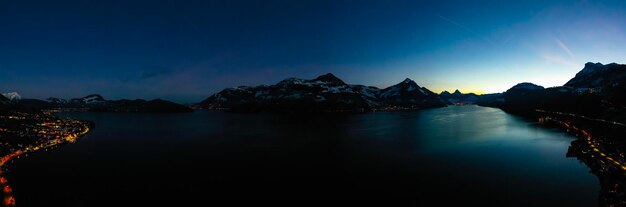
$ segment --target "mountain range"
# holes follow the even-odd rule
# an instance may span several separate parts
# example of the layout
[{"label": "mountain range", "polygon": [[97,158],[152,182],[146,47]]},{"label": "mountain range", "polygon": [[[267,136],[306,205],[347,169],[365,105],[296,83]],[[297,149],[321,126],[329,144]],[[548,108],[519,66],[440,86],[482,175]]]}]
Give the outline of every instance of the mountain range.
[{"label": "mountain range", "polygon": [[225,109],[230,111],[243,112],[271,111],[290,112],[358,112],[378,110],[401,109],[415,109],[446,106],[445,102],[436,94],[424,87],[421,87],[412,80],[408,78],[397,84],[383,89],[371,86],[357,85],[348,84],[330,73],[329,73],[310,80],[295,78],[288,78],[273,85],[249,86],[243,86],[225,89],[211,96],[199,103],[200,107],[206,109]]},{"label": "mountain range", "polygon": [[590,63],[585,63],[585,67],[570,80],[562,86],[546,88],[530,83],[521,83],[514,86],[505,92],[496,96],[489,98],[481,98],[477,104],[485,106],[497,107],[509,112],[523,114],[530,114],[536,109],[540,109],[552,111],[565,112],[613,120],[626,121],[626,65],[613,63],[605,65],[598,63]]},{"label": "mountain range", "polygon": [[225,89],[209,97],[198,104],[201,108],[210,109],[224,109],[241,112],[262,111],[351,111],[355,112],[364,111],[414,109],[437,107],[453,104],[476,104],[484,106],[497,107],[512,113],[529,114],[537,109],[567,112],[626,121],[626,102],[626,65],[613,63],[609,64],[593,63],[589,62],[585,64],[584,68],[565,84],[561,86],[547,88],[528,82],[518,83],[503,93],[485,94],[479,95],[471,93],[464,94],[457,90],[452,93],[446,91],[436,94],[424,87],[420,86],[409,78],[395,85],[382,89],[370,86],[348,84],[335,76],[329,73],[310,80],[295,78],[288,78],[274,85],[246,86]]},{"label": "mountain range", "polygon": [[183,105],[164,100],[158,99],[147,101],[142,99],[130,100],[125,99],[117,100],[107,100],[98,94],[93,94],[80,98],[75,98],[68,100],[52,97],[45,100],[35,99],[10,99],[5,96],[0,96],[0,109],[9,110],[38,111],[49,109],[54,109],[83,111],[106,112],[140,112],[163,113],[190,112],[193,110]]},{"label": "mountain range", "polygon": [[474,104],[479,101],[480,97],[480,96],[474,93],[469,93],[465,94],[461,93],[458,89],[452,93],[445,91],[442,92],[438,95],[448,104]]},{"label": "mountain range", "polygon": [[[570,80],[562,86],[546,88],[529,82],[520,83],[501,93],[476,95],[472,93],[464,94],[457,90],[452,93],[446,91],[437,94],[407,78],[399,83],[383,89],[371,86],[349,84],[330,73],[312,79],[288,78],[273,85],[243,86],[225,89],[210,96],[194,106],[194,108],[226,110],[236,112],[254,112],[265,111],[288,112],[361,112],[383,110],[421,109],[425,108],[440,107],[452,104],[476,104],[484,106],[497,107],[512,113],[528,114],[536,109],[575,113],[583,115],[626,121],[626,65],[613,63],[609,64],[589,63]],[[140,112],[188,112],[192,110],[186,106],[158,99],[148,101],[139,99],[135,100],[107,100],[97,94],[67,100],[56,98],[49,98],[45,100],[33,99],[24,99],[16,92],[0,95],[0,109],[17,109],[36,110],[57,108],[66,109],[78,109],[91,111]]]}]

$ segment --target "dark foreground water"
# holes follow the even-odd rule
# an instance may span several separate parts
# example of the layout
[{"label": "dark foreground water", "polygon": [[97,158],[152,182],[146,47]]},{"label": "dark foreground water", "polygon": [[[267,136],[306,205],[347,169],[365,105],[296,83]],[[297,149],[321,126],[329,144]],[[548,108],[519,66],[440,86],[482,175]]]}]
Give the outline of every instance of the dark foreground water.
[{"label": "dark foreground water", "polygon": [[293,116],[265,114],[235,114],[205,111],[183,114],[75,113],[61,114],[65,116],[94,121],[97,126],[89,135],[75,143],[20,159],[10,166],[10,178],[18,206],[212,206],[236,206],[242,204],[285,206],[379,204],[389,206],[414,206],[424,204],[437,203],[441,206],[479,204],[483,206],[597,206],[599,186],[598,180],[584,165],[574,158],[566,158],[567,147],[574,138],[558,131],[540,127],[496,109],[474,106],[462,106],[418,111],[386,112],[352,115]]}]

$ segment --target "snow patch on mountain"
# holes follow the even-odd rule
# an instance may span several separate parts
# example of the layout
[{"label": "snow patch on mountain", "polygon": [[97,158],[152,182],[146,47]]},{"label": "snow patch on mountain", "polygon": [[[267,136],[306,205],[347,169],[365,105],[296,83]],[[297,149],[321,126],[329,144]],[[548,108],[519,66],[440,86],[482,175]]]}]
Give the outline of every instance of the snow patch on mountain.
[{"label": "snow patch on mountain", "polygon": [[419,90],[423,95],[427,95],[427,93],[423,88],[419,88]]},{"label": "snow patch on mountain", "polygon": [[387,89],[385,89],[385,91],[381,93],[381,97],[382,97],[399,96],[400,94],[400,88],[398,87],[391,87]]},{"label": "snow patch on mountain", "polygon": [[106,103],[106,100],[100,95],[96,94],[92,94],[81,98],[72,99],[71,102],[75,103],[90,104],[88,105],[95,104],[102,104]]},{"label": "snow patch on mountain", "polygon": [[[409,91],[413,91],[417,89],[418,88],[412,85],[409,85],[408,89],[406,90]],[[423,91],[422,92],[423,94]]]},{"label": "snow patch on mountain", "polygon": [[13,101],[18,101],[22,99],[22,97],[18,94],[20,93],[14,92],[10,92],[6,93],[2,93],[3,96]]},{"label": "snow patch on mountain", "polygon": [[[329,73],[310,80],[295,78],[288,78],[281,81],[274,85],[268,85],[253,87],[241,87],[225,89],[218,93],[211,96],[200,103],[205,108],[213,108],[224,109],[240,107],[239,109],[247,110],[241,107],[275,108],[276,107],[292,107],[295,103],[305,105],[315,103],[321,103],[313,108],[320,107],[333,110],[336,109],[345,110],[351,107],[355,110],[363,110],[380,107],[393,107],[398,106],[412,108],[439,106],[444,105],[439,97],[425,88],[418,86],[415,82],[408,78],[401,82],[393,86],[383,89],[371,86],[355,85],[349,85],[344,82],[332,74]],[[239,103],[250,103],[244,106]],[[299,100],[297,103],[291,100]]]}]

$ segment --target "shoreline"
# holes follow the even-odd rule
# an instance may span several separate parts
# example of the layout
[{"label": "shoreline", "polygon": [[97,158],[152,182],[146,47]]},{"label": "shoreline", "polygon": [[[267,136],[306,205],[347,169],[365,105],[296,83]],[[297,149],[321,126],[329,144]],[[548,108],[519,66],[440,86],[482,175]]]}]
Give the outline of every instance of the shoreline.
[{"label": "shoreline", "polygon": [[[590,169],[590,173],[595,175],[598,179],[600,184],[599,199],[599,206],[623,206],[626,200],[626,155],[623,149],[626,144],[623,140],[619,139],[626,129],[622,123],[610,121],[561,112],[537,111],[547,114],[539,118],[540,123],[554,127],[560,130],[577,137],[571,144],[568,150],[566,157],[572,157],[577,159],[584,164]],[[612,125],[607,127],[607,123]]]},{"label": "shoreline", "polygon": [[552,122],[558,124],[560,128],[564,128],[566,133],[572,134],[577,137],[577,139],[581,141],[585,144],[585,148],[591,149],[591,151],[588,151],[592,154],[592,158],[594,153],[599,158],[605,159],[607,163],[611,164],[606,166],[614,166],[613,170],[624,171],[626,174],[626,162],[622,161],[617,158],[612,157],[610,152],[603,150],[605,144],[604,144],[589,132],[581,127],[577,127],[576,125],[571,122],[563,121],[555,118],[549,117],[545,117],[539,122]]},{"label": "shoreline", "polygon": [[[489,113],[492,114],[498,115],[498,117],[501,115],[507,115],[506,113],[502,113],[497,110],[494,110],[487,107],[483,108],[482,107],[468,106],[452,106],[454,107],[458,107],[458,109],[473,109],[483,111],[486,109],[490,109],[486,111],[493,112],[497,112],[495,113]],[[16,193],[18,201],[18,205],[21,204],[28,204],[26,203],[22,203],[20,202],[25,202],[27,201],[23,201],[24,198],[20,198],[23,196],[19,193],[27,193],[21,191],[19,186],[14,186],[19,188],[15,189],[19,192]],[[42,190],[38,189],[36,186],[40,185],[40,184],[36,182],[32,182],[33,184],[28,188],[35,190],[40,191]],[[70,187],[65,187],[68,189],[72,189],[72,191],[74,191],[73,189],[83,189],[81,188],[76,188],[76,186],[72,186]],[[61,180],[56,182],[62,184],[62,182],[66,182],[68,180],[66,179],[59,179]],[[448,113],[456,110],[449,110],[445,109],[442,111]],[[85,203],[94,202],[90,199],[85,199],[89,202],[87,202]],[[565,159],[564,157],[563,154],[565,153],[559,153],[560,156],[559,157],[563,156],[562,158]],[[23,178],[26,179],[31,176],[24,176],[22,175]],[[11,177],[11,173],[9,171],[9,178],[16,179]],[[593,195],[588,197],[594,197],[593,194],[591,194],[587,193],[586,195]],[[16,165],[13,165],[15,166],[11,166],[16,168],[20,166]],[[202,116],[207,115],[209,114],[205,114],[203,115],[201,114],[197,116]],[[34,197],[30,199],[36,199],[40,197],[38,197]],[[412,121],[410,121],[406,123],[415,123]],[[595,188],[596,183],[592,183],[594,186]],[[564,148],[567,149],[567,145],[565,145]],[[50,199],[47,200],[54,201],[56,200]],[[514,120],[522,121],[524,120],[521,120],[516,119]],[[589,176],[593,178],[593,175],[591,175]],[[14,185],[18,184],[19,183],[14,183]],[[526,123],[522,123],[523,126]],[[22,166],[19,162],[18,164],[21,166]],[[21,187],[22,190],[25,187]],[[127,115],[130,116],[135,116],[133,115]],[[103,128],[102,130],[107,130]],[[104,120],[103,123],[106,123]],[[368,125],[363,125],[366,126],[370,126]],[[78,166],[82,166],[80,165],[75,165]],[[192,119],[190,120],[194,120],[196,119]],[[71,146],[67,146],[65,147],[69,147]],[[19,168],[23,168],[25,167],[21,167]],[[14,182],[18,182],[16,181],[14,180]],[[27,182],[29,181],[31,180],[27,180]],[[23,184],[19,184],[20,186]],[[79,192],[81,191],[77,191],[75,192]],[[42,197],[40,198],[44,198],[46,197]],[[49,198],[53,198],[55,197],[51,197]],[[94,186],[98,187],[97,185]],[[97,198],[98,196],[94,197]],[[74,146],[75,147],[79,145]],[[27,170],[26,167],[25,170]],[[41,191],[43,192],[45,192],[45,191]],[[41,204],[41,202],[38,203]],[[465,107],[467,108],[462,108]],[[441,109],[436,109],[439,110]],[[82,116],[77,116],[80,117]],[[151,117],[146,117],[149,118]],[[111,119],[114,120],[116,119]],[[17,172],[12,172],[15,173]],[[53,184],[55,183],[50,183]],[[56,185],[51,185],[54,186]],[[43,200],[45,199],[40,199]],[[38,200],[33,200],[36,201]]]},{"label": "shoreline", "polygon": [[76,142],[76,140],[85,136],[90,131],[93,126],[86,126],[81,132],[77,133],[73,133],[65,136],[52,139],[45,143],[40,144],[35,146],[28,146],[22,149],[18,149],[11,153],[0,158],[0,186],[2,189],[1,196],[2,194],[2,206],[9,207],[15,206],[15,198],[13,195],[13,191],[9,184],[9,183],[5,176],[3,169],[8,162],[14,160],[22,155],[26,155],[32,153],[45,149],[55,147],[61,144],[70,143]]}]

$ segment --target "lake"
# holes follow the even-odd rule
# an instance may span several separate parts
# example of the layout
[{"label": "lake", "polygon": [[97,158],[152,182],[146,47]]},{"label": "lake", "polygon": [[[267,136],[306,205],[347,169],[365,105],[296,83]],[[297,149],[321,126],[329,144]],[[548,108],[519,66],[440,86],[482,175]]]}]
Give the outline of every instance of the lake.
[{"label": "lake", "polygon": [[537,123],[507,114],[499,109],[475,106],[451,106],[442,108],[413,111],[381,112],[362,114],[320,114],[316,115],[238,114],[215,111],[199,111],[183,114],[83,113],[64,113],[60,116],[93,121],[96,125],[92,132],[79,141],[20,159],[9,166],[9,179],[15,193],[17,206],[189,206],[235,206],[245,204],[283,206],[322,205],[363,205],[412,206],[437,203],[441,206],[478,204],[482,206],[598,206],[599,181],[583,163],[574,158],[566,158],[567,150],[574,137],[557,130],[541,127]]}]

